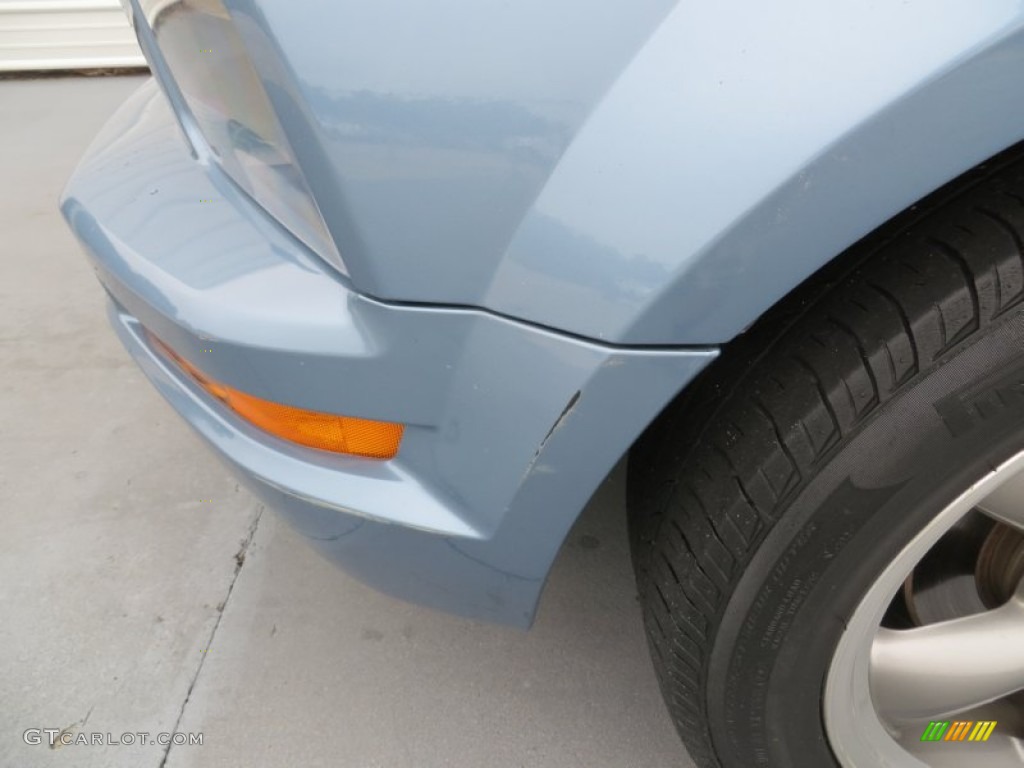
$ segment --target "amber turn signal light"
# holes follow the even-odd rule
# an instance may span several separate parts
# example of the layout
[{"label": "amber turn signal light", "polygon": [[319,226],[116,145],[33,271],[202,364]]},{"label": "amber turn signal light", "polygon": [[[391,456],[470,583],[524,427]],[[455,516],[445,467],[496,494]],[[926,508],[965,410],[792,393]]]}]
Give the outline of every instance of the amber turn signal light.
[{"label": "amber turn signal light", "polygon": [[193,378],[207,391],[241,417],[255,426],[284,440],[327,451],[380,459],[392,459],[397,453],[404,429],[403,425],[302,409],[272,402],[247,394],[211,379],[152,334],[148,334],[154,346]]}]

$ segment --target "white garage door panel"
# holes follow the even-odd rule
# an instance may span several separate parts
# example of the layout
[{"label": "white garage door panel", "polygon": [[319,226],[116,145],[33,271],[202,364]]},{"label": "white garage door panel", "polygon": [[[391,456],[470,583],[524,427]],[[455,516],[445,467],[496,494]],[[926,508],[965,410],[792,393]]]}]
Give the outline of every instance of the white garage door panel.
[{"label": "white garage door panel", "polygon": [[97,68],[102,67],[132,67],[145,66],[145,62],[120,3],[115,0],[0,0],[0,71]]}]

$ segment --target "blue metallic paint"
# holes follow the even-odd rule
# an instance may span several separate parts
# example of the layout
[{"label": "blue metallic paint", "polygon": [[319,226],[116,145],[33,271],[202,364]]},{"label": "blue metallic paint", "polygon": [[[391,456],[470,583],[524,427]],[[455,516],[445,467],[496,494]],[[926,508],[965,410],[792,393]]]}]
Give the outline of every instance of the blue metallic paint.
[{"label": "blue metallic paint", "polygon": [[[195,162],[182,140],[164,100],[151,82],[128,100],[87,153],[66,191],[62,209],[113,299],[112,319],[123,341],[164,396],[248,484],[339,563],[384,590],[453,611],[516,624],[529,623],[545,576],[566,532],[591,493],[647,423],[715,354],[714,350],[657,350],[603,346],[477,310],[387,305],[360,294],[261,211],[213,165]],[[404,422],[406,430],[398,457],[386,462],[340,456],[288,444],[251,427],[227,411],[150,346],[143,326],[220,381],[269,400],[317,410]]]},{"label": "blue metallic paint", "polygon": [[1023,139],[1024,5],[1018,0],[908,0],[898,3],[797,0],[762,3],[630,2],[450,0],[419,6],[395,0],[333,3],[329,10],[299,0],[230,0],[231,7],[297,148],[307,153],[306,171],[357,288],[383,299],[478,306],[592,338],[623,344],[715,344],[728,341],[802,280],[875,227],[978,162]]}]

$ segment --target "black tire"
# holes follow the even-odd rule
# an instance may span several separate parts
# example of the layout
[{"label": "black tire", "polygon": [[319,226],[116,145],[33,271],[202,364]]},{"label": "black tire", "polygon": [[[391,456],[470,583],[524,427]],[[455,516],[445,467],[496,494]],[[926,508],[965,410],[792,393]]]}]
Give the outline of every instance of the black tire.
[{"label": "black tire", "polygon": [[628,504],[635,567],[649,644],[664,698],[693,760],[703,768],[821,768],[838,765],[829,745],[821,708],[825,676],[846,620],[884,567],[942,508],[992,466],[1024,448],[1024,165],[1018,152],[981,167],[859,244],[837,267],[804,288],[725,352],[694,387],[663,413],[631,451],[628,472]]}]

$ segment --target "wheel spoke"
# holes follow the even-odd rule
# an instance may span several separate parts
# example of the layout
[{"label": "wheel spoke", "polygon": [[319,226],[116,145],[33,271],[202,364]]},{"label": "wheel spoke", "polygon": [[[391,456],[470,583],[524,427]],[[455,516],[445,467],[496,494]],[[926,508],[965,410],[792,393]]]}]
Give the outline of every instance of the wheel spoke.
[{"label": "wheel spoke", "polygon": [[1001,485],[976,506],[989,515],[1019,530],[1024,530],[1024,471],[1017,473]]},{"label": "wheel spoke", "polygon": [[909,630],[879,630],[871,648],[871,693],[880,714],[894,721],[921,719],[936,719],[961,712],[1000,698],[1024,687],[1024,590],[1018,589],[1016,596],[999,608],[979,614]]}]

